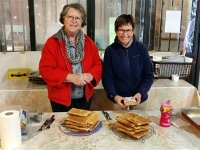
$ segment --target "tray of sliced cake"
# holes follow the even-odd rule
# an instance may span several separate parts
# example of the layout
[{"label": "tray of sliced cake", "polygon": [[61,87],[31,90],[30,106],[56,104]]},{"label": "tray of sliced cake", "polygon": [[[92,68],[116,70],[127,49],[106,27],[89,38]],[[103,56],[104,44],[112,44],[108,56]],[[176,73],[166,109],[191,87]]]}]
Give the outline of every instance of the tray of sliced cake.
[{"label": "tray of sliced cake", "polygon": [[93,134],[100,130],[102,127],[102,123],[99,119],[99,114],[93,111],[84,110],[82,109],[73,108],[67,112],[68,115],[63,123],[59,126],[61,130],[62,131],[67,134],[77,136],[84,136]]},{"label": "tray of sliced cake", "polygon": [[151,121],[149,118],[135,113],[129,112],[125,112],[127,113],[122,113],[117,115],[116,118],[116,123],[112,126],[111,131],[112,129],[113,133],[119,137],[119,140],[125,139],[126,140],[142,140],[142,142],[145,142],[145,138],[146,139],[152,136],[155,132],[152,126],[150,125]]}]

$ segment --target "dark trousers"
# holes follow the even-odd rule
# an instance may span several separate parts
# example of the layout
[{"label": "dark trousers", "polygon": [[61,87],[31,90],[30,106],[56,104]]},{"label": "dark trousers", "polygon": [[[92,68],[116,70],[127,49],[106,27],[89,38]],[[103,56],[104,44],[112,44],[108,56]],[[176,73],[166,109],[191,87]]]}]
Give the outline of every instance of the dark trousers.
[{"label": "dark trousers", "polygon": [[87,101],[85,97],[77,99],[72,99],[71,102],[72,103],[68,106],[67,106],[54,102],[50,100],[51,105],[53,113],[54,112],[68,112],[71,108],[75,108],[89,110],[90,108],[93,97],[88,100],[90,101]]}]

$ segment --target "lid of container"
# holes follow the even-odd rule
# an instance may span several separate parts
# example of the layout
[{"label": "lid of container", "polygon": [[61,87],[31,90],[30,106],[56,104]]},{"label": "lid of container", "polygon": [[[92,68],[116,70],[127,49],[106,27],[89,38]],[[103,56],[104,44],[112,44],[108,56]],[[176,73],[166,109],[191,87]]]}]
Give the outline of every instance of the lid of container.
[{"label": "lid of container", "polygon": [[171,102],[170,104],[170,100],[166,100],[168,101],[162,103],[162,106],[168,107],[172,107]]}]

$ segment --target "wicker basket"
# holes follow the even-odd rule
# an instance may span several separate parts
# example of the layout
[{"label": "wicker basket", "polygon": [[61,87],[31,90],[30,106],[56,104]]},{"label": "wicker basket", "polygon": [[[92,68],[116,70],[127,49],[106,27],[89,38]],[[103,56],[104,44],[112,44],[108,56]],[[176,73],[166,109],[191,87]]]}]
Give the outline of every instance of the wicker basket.
[{"label": "wicker basket", "polygon": [[162,79],[170,79],[173,74],[178,74],[180,79],[184,79],[184,80],[188,79],[191,73],[194,63],[195,64],[194,60],[193,62],[181,62],[183,63],[177,62],[160,62],[152,61],[153,63],[154,74],[159,78]]}]

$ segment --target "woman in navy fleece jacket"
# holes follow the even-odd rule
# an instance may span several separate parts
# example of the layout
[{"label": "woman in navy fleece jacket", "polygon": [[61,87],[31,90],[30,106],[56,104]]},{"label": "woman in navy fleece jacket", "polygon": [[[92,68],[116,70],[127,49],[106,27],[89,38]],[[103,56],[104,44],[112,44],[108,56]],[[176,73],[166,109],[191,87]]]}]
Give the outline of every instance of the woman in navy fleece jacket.
[{"label": "woman in navy fleece jacket", "polygon": [[102,79],[103,86],[107,94],[108,99],[112,101],[117,103],[121,108],[127,108],[121,100],[127,101],[126,97],[131,97],[137,101],[137,105],[145,101],[148,97],[147,93],[151,87],[154,78],[152,64],[148,52],[147,47],[143,44],[137,41],[134,34],[134,30],[135,24],[134,19],[131,15],[123,14],[118,17],[115,22],[115,30],[116,36],[114,41],[111,45],[106,48],[104,56],[103,72]]}]

